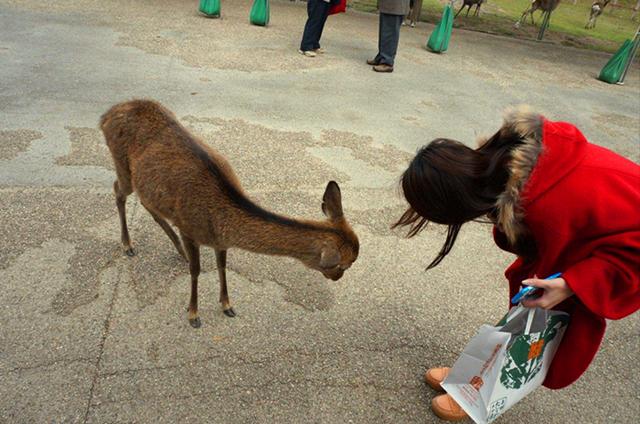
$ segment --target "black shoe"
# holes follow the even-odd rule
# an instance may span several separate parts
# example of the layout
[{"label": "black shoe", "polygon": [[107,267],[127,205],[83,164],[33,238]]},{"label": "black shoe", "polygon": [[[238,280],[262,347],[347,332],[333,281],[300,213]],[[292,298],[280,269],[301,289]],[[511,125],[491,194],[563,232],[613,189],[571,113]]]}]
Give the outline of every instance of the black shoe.
[{"label": "black shoe", "polygon": [[379,60],[378,62],[375,58],[373,59],[368,59],[366,62],[368,65],[375,66],[380,64]]}]

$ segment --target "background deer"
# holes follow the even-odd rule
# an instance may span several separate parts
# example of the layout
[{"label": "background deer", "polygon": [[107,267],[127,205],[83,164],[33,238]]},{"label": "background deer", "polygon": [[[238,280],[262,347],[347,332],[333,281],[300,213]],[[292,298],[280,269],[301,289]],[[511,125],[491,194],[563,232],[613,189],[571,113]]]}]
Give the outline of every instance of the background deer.
[{"label": "background deer", "polygon": [[[235,317],[227,292],[226,269],[227,249],[235,247],[258,253],[295,257],[309,267],[319,271],[327,278],[337,281],[358,257],[359,241],[343,214],[339,185],[332,181],[328,183],[322,200],[322,210],[328,219],[323,221],[295,220],[272,213],[260,207],[245,194],[229,163],[218,153],[190,134],[177,120],[171,112],[156,102],[145,100],[134,100],[115,105],[101,117],[100,125],[115,164],[117,179],[113,184],[121,227],[121,241],[127,255],[134,256],[126,223],[125,204],[127,196],[135,190],[142,204],[169,237],[180,255],[188,260],[191,277],[191,295],[188,310],[189,323],[195,328],[202,325],[198,316],[197,295],[198,278],[200,271],[200,246],[211,246],[215,249],[220,286],[220,300],[225,315]],[[173,231],[169,222],[177,227],[180,237]]]},{"label": "background deer", "polygon": [[540,10],[544,13],[547,12],[551,12],[556,9],[560,2],[560,0],[532,0],[531,5],[528,9],[524,11],[521,17],[514,25],[516,28],[520,28],[521,22],[526,21],[526,16],[530,14],[532,24],[535,25],[533,14],[536,10]]},{"label": "background deer", "polygon": [[597,18],[601,15],[604,10],[604,8],[608,5],[611,0],[597,0],[592,3],[589,19],[584,28],[589,29],[595,28]]},{"label": "background deer", "polygon": [[465,16],[468,16],[470,9],[473,5],[476,5],[476,10],[475,8],[474,16],[479,16],[479,10],[481,6],[484,2],[486,0],[463,0],[463,3],[461,7],[454,17],[454,18],[458,16],[465,6],[468,8]]}]

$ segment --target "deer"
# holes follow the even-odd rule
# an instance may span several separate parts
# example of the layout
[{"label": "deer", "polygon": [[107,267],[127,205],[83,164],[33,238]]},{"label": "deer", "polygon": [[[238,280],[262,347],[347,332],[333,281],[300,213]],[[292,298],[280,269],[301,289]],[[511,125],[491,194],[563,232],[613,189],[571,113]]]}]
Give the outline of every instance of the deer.
[{"label": "deer", "polygon": [[515,28],[520,28],[521,22],[526,21],[526,16],[530,14],[532,25],[535,25],[533,14],[536,10],[541,10],[543,13],[548,12],[550,13],[556,9],[560,2],[560,0],[531,0],[531,6],[526,10],[525,10],[520,18],[514,25]]},{"label": "deer", "polygon": [[470,9],[473,5],[476,5],[476,10],[475,8],[474,16],[479,16],[480,8],[482,4],[483,4],[485,0],[463,0],[463,3],[461,7],[454,17],[454,19],[459,15],[465,6],[468,8],[465,16],[468,16]]},{"label": "deer", "polygon": [[[321,220],[306,220],[290,218],[266,210],[253,201],[244,191],[230,164],[222,155],[189,132],[168,109],[153,100],[136,99],[113,105],[101,118],[99,124],[114,162],[116,177],[113,187],[120,223],[120,236],[124,253],[132,258],[136,253],[132,246],[127,226],[125,206],[127,197],[135,191],[140,202],[170,239],[179,255],[188,261],[191,280],[191,293],[187,311],[190,325],[197,329],[202,325],[198,313],[198,279],[200,272],[200,246],[212,247],[215,252],[220,289],[219,298],[224,315],[235,318],[236,313],[231,305],[227,289],[226,266],[228,249],[237,248],[261,254],[293,257],[309,268],[320,271],[325,278],[337,281],[356,260],[359,252],[359,240],[343,214],[341,190],[335,181],[328,182],[322,198],[321,209],[327,219]],[[174,232],[171,224],[177,228],[179,236]]]},{"label": "deer", "polygon": [[597,0],[592,3],[589,19],[585,27],[587,29],[591,29],[595,28],[597,18],[603,13],[604,9],[608,4],[612,0]]}]

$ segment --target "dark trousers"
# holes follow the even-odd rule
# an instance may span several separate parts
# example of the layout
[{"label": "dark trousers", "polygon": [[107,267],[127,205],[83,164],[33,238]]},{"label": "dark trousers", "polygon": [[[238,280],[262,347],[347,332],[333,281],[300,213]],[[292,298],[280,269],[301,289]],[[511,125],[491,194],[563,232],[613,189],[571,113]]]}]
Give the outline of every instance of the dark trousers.
[{"label": "dark trousers", "polygon": [[303,51],[314,50],[320,48],[320,40],[325,23],[327,19],[330,6],[330,4],[322,0],[308,0],[307,5],[308,19],[305,25],[303,36],[300,48]]},{"label": "dark trousers", "polygon": [[380,13],[379,26],[379,50],[375,60],[379,63],[387,64],[393,66],[398,46],[401,25],[404,17],[401,15],[395,15]]}]

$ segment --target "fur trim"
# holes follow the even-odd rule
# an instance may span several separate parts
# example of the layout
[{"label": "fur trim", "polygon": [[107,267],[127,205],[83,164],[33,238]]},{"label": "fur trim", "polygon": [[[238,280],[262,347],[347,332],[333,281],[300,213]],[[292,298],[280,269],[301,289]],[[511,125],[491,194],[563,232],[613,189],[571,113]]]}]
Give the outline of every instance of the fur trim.
[{"label": "fur trim", "polygon": [[499,197],[496,203],[497,211],[497,224],[500,229],[504,233],[511,244],[515,245],[519,238],[527,233],[527,229],[524,223],[524,212],[522,208],[522,191],[532,172],[543,149],[542,136],[543,117],[539,114],[532,112],[529,107],[525,105],[507,109],[504,114],[504,123],[500,130],[502,134],[508,133],[517,134],[523,142],[512,151],[512,159],[509,165],[509,177],[505,190]]}]

